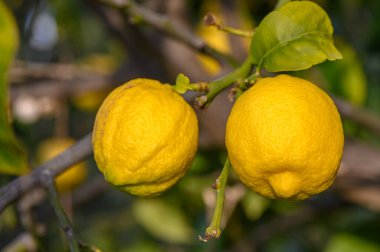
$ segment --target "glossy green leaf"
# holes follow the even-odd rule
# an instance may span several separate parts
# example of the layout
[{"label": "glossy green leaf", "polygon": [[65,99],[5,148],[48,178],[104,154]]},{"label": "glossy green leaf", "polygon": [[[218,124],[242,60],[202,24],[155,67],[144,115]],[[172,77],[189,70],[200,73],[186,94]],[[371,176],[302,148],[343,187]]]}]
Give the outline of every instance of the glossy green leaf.
[{"label": "glossy green leaf", "polygon": [[159,199],[140,199],[135,201],[132,208],[132,212],[137,222],[145,228],[149,233],[158,238],[171,243],[186,244],[191,243],[194,237],[193,231],[190,224],[187,221],[185,216],[181,210],[174,205]]},{"label": "glossy green leaf", "polygon": [[333,29],[330,19],[323,9],[313,2],[305,1],[292,1],[285,4],[265,17],[257,28],[251,42],[251,58],[253,63],[260,69],[265,69],[271,72],[286,71],[295,71],[309,68],[314,65],[322,62],[326,60],[332,60],[341,59],[342,55],[334,46],[332,37]]},{"label": "glossy green leaf", "polygon": [[16,140],[10,125],[7,77],[8,70],[18,46],[18,33],[16,24],[12,15],[2,1],[0,3],[0,60],[0,173],[15,175],[19,175],[25,173],[27,170],[27,164],[25,154]]}]

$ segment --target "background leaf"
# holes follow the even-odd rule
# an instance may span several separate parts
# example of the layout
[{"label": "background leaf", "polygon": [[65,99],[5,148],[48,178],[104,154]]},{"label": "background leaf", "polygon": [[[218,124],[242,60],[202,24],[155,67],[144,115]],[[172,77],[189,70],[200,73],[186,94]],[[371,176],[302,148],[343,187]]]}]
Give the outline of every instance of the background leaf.
[{"label": "background leaf", "polygon": [[194,233],[183,212],[179,209],[177,205],[168,203],[163,200],[155,199],[139,199],[134,202],[132,210],[134,216],[137,222],[145,228],[150,233],[154,236],[170,243],[190,244],[194,237]]},{"label": "background leaf", "polygon": [[341,234],[336,234],[330,238],[330,240],[327,245],[325,249],[325,252],[354,252],[358,251],[365,252],[373,252],[380,251],[380,247],[376,244],[373,243],[354,235],[350,234],[343,233]]},{"label": "background leaf", "polygon": [[9,106],[8,97],[7,74],[9,67],[11,63],[19,42],[17,27],[13,17],[9,10],[6,7],[3,2],[0,2],[0,59],[0,173],[15,175],[19,175],[25,173],[28,169],[25,154],[19,145],[14,135],[9,123]]},{"label": "background leaf", "polygon": [[308,1],[293,1],[285,4],[265,17],[258,27],[252,39],[251,48],[251,57],[254,64],[271,72],[286,71],[295,71],[309,68],[313,65],[320,63],[326,60],[334,60],[342,58],[341,54],[334,46],[332,37],[333,29],[329,18],[323,9],[316,4]]}]

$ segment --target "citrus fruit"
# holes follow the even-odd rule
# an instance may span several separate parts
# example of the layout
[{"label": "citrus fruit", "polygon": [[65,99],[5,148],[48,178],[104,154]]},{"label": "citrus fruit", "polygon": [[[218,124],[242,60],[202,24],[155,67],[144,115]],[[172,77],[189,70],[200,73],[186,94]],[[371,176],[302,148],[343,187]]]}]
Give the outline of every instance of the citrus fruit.
[{"label": "citrus fruit", "polygon": [[[82,162],[72,166],[65,171],[56,178],[56,182],[57,188],[60,192],[66,192],[71,190],[75,188],[81,184],[85,179],[87,175],[87,168],[86,163]],[[39,145],[37,152],[37,158],[40,164],[51,159],[63,152],[75,142],[72,138],[52,138],[46,140]]]},{"label": "citrus fruit", "polygon": [[198,144],[198,122],[194,111],[179,94],[174,91],[170,85],[161,83],[155,80],[139,78],[130,81],[117,88],[108,95],[97,113],[93,133],[93,146],[95,159],[99,169],[104,175],[105,179],[119,190],[138,196],[153,196],[161,193],[176,183],[185,173],[190,166],[196,152]]},{"label": "citrus fruit", "polygon": [[305,199],[326,189],[333,183],[342,157],[344,139],[342,126],[339,114],[336,107],[330,97],[318,87],[308,81],[286,75],[281,75],[276,77],[261,79],[238,99],[233,107],[228,119],[226,131],[226,144],[230,161],[236,173],[242,182],[254,191],[266,197],[278,198]]}]

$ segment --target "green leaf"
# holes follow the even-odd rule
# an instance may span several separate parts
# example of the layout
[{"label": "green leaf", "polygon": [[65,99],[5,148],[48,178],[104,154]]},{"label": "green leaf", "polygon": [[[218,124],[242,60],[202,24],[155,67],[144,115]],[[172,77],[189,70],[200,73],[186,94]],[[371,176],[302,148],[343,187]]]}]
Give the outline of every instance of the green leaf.
[{"label": "green leaf", "polygon": [[270,200],[261,196],[257,194],[252,191],[247,191],[246,195],[244,197],[241,202],[243,210],[248,218],[248,219],[253,220],[258,220],[262,215],[268,207],[270,203]]},{"label": "green leaf", "polygon": [[305,1],[293,1],[285,4],[265,17],[256,30],[252,39],[250,51],[252,62],[260,69],[265,69],[271,72],[286,71],[295,71],[309,68],[326,60],[334,60],[343,58],[341,54],[335,47],[332,39],[333,29],[330,19],[323,9],[313,2]]},{"label": "green leaf", "polygon": [[362,63],[358,57],[353,47],[348,44],[342,40],[336,40],[337,44],[341,51],[343,55],[344,59],[339,61],[333,62],[327,62],[318,66],[318,68],[323,75],[325,82],[325,88],[330,91],[337,95],[342,97],[348,101],[357,105],[362,105],[365,103],[367,94],[367,81],[365,72]]},{"label": "green leaf", "polygon": [[140,200],[135,200],[132,208],[132,212],[137,222],[145,228],[148,232],[156,237],[171,243],[184,244],[189,244],[192,242],[194,235],[191,227],[182,211],[175,205],[168,203],[161,199],[138,199]]},{"label": "green leaf", "polygon": [[174,90],[180,94],[184,94],[187,90],[191,90],[193,89],[190,84],[190,81],[188,77],[181,73],[177,76],[176,80],[176,84],[173,87]]},{"label": "green leaf", "polygon": [[13,175],[17,175],[24,174],[28,169],[25,153],[21,148],[14,135],[10,125],[7,77],[8,70],[18,46],[19,41],[17,27],[14,19],[11,13],[4,4],[3,1],[0,1],[0,58],[0,173],[3,173]]}]

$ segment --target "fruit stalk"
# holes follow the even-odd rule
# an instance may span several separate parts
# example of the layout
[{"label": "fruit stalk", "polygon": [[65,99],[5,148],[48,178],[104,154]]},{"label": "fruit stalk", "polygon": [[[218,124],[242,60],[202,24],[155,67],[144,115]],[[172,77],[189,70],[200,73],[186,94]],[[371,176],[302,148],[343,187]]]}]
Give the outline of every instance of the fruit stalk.
[{"label": "fruit stalk", "polygon": [[220,224],[222,215],[225,197],[225,189],[228,176],[231,165],[229,159],[227,158],[226,162],[220,175],[216,180],[215,184],[213,186],[216,190],[217,193],[216,198],[216,204],[213,215],[212,220],[210,225],[206,228],[205,236],[204,240],[203,238],[200,240],[207,242],[208,240],[215,239],[219,238],[221,234]]},{"label": "fruit stalk", "polygon": [[196,99],[196,105],[201,108],[205,108],[219,93],[232,84],[238,80],[241,79],[245,78],[251,71],[253,66],[251,62],[251,59],[248,57],[242,64],[241,66],[230,73],[214,81],[209,84],[209,91],[205,96],[201,96]]}]

